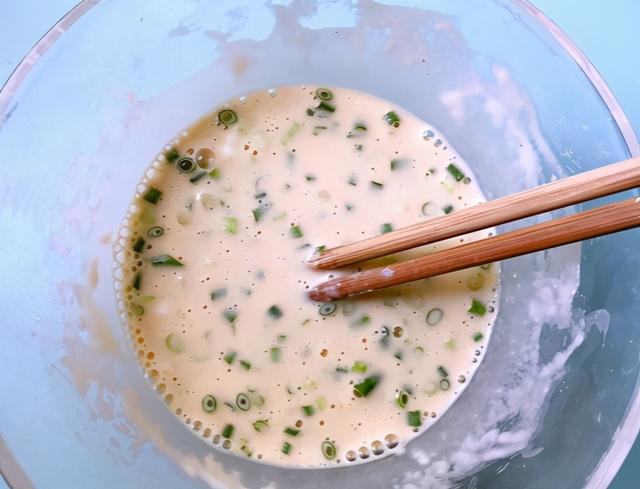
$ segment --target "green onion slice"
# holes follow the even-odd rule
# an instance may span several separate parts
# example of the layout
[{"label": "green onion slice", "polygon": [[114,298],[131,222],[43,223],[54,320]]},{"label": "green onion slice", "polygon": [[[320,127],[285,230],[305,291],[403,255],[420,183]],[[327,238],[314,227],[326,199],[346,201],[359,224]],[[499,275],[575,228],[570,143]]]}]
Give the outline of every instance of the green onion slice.
[{"label": "green onion slice", "polygon": [[162,191],[151,186],[143,196],[143,199],[152,204],[157,204],[160,199],[162,195]]},{"label": "green onion slice", "polygon": [[321,449],[323,456],[328,460],[332,460],[336,458],[337,452],[335,445],[331,442],[327,440],[326,440],[321,443]]},{"label": "green onion slice", "polygon": [[267,312],[270,317],[274,319],[278,319],[282,317],[283,313],[279,306],[275,305],[271,305],[267,311]]},{"label": "green onion slice", "polygon": [[184,156],[177,160],[176,165],[177,170],[182,173],[190,173],[195,170],[197,166],[194,160],[188,156]]},{"label": "green onion slice", "polygon": [[478,316],[482,316],[487,312],[487,308],[486,305],[476,299],[472,299],[472,303],[468,311],[470,314]]},{"label": "green onion slice", "polygon": [[240,393],[236,396],[236,400],[235,403],[238,408],[243,411],[247,411],[249,410],[251,406],[251,402],[248,396],[244,393]]},{"label": "green onion slice", "polygon": [[226,424],[228,425],[225,425],[220,435],[224,438],[229,439],[233,436],[234,430],[234,425],[230,424]]},{"label": "green onion slice", "polygon": [[328,316],[336,312],[337,307],[335,303],[323,303],[319,308],[319,314],[322,316]]},{"label": "green onion slice", "polygon": [[160,226],[154,226],[150,228],[149,228],[146,233],[149,238],[156,238],[162,236],[164,233],[164,229]]},{"label": "green onion slice", "polygon": [[367,397],[376,387],[381,379],[381,375],[373,375],[366,378],[360,383],[354,385],[353,394],[359,398],[363,397]]},{"label": "green onion slice", "polygon": [[439,308],[434,308],[429,311],[426,316],[426,321],[428,325],[433,326],[439,324],[442,319],[444,315],[444,312]]},{"label": "green onion slice", "polygon": [[321,100],[326,101],[330,100],[333,98],[333,94],[329,89],[325,88],[318,88],[315,93],[317,97]]},{"label": "green onion slice", "polygon": [[411,411],[407,412],[407,422],[409,426],[414,427],[420,427],[422,424],[422,416],[421,411],[417,410],[413,411]]},{"label": "green onion slice", "polygon": [[155,266],[183,266],[183,263],[178,260],[170,255],[166,254],[154,256],[150,258],[151,264]]},{"label": "green onion slice", "polygon": [[219,123],[227,126],[236,123],[238,119],[237,114],[233,110],[229,109],[225,109],[220,111],[217,116]]},{"label": "green onion slice", "polygon": [[451,163],[446,167],[447,171],[451,174],[456,181],[459,182],[465,179],[465,175],[455,164]]},{"label": "green onion slice", "polygon": [[409,393],[405,390],[401,390],[397,393],[396,398],[396,403],[399,407],[404,409],[407,405],[409,401],[410,397]]},{"label": "green onion slice", "polygon": [[208,394],[203,397],[201,404],[202,408],[205,412],[210,413],[216,411],[217,407],[217,401],[215,397],[209,394]]},{"label": "green onion slice", "polygon": [[383,116],[384,121],[388,124],[394,127],[399,127],[401,120],[397,113],[394,111],[390,111]]}]

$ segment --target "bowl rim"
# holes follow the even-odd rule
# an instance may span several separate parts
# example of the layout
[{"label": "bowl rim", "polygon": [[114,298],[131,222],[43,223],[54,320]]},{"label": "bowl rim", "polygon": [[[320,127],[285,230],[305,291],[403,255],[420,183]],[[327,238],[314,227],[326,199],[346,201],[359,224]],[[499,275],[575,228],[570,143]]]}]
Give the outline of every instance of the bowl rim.
[{"label": "bowl rim", "polygon": [[[600,73],[589,59],[569,36],[553,21],[529,0],[497,0],[507,10],[515,8],[526,14],[550,34],[573,60],[601,98],[611,115],[621,135],[628,152],[633,157],[640,156],[640,141],[622,107]],[[14,97],[32,69],[61,36],[102,0],[81,0],[75,6],[55,23],[33,46],[18,63],[0,89],[0,131],[13,110],[11,106]],[[635,388],[636,394],[626,411],[624,420],[612,438],[607,452],[603,455],[586,482],[585,489],[599,489],[609,485],[620,469],[640,432],[640,378],[637,378]],[[0,471],[0,477],[6,475]]]}]

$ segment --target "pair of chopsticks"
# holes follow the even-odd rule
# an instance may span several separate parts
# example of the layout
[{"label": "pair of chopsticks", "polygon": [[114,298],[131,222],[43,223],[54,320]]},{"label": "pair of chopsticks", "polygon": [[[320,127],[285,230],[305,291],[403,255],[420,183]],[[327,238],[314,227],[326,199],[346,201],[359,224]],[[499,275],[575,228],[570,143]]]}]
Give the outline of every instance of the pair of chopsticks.
[{"label": "pair of chopsticks", "polygon": [[[550,211],[634,188],[640,186],[640,158],[632,158],[511,195],[438,217],[381,235],[317,253],[308,260],[309,265],[318,269],[331,269],[383,256]],[[575,214],[440,251],[423,257],[339,277],[320,284],[308,292],[311,299],[326,302],[514,257],[584,240],[640,226],[640,198],[633,198]]]}]

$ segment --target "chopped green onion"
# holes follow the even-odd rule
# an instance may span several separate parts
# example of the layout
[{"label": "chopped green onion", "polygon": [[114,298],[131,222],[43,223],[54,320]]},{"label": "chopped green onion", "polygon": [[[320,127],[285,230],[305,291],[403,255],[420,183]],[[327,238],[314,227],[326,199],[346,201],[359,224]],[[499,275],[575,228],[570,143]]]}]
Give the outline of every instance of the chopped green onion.
[{"label": "chopped green onion", "polygon": [[195,183],[202,179],[207,173],[207,172],[203,170],[190,177],[189,181],[192,183]]},{"label": "chopped green onion", "polygon": [[399,127],[401,121],[398,115],[395,111],[390,111],[383,116],[384,121],[388,124],[393,126],[394,127]]},{"label": "chopped green onion", "polygon": [[443,377],[447,378],[449,374],[448,372],[443,366],[439,366],[437,369],[438,373]]},{"label": "chopped green onion", "polygon": [[218,288],[210,293],[210,297],[212,301],[217,300],[226,296],[228,292],[228,288]]},{"label": "chopped green onion", "polygon": [[306,406],[302,406],[302,408],[301,408],[303,412],[306,416],[310,416],[314,415],[315,411],[315,409],[312,405],[308,405]]},{"label": "chopped green onion", "polygon": [[146,233],[149,238],[154,238],[162,236],[164,234],[164,230],[162,227],[158,226],[154,226],[150,228],[149,228]]},{"label": "chopped green onion", "polygon": [[404,409],[407,405],[410,399],[410,397],[409,393],[405,390],[401,390],[397,393],[396,398],[396,403],[399,407]]},{"label": "chopped green onion", "polygon": [[444,315],[444,312],[439,308],[434,308],[429,311],[426,316],[426,321],[428,325],[433,326],[439,324],[442,319]]},{"label": "chopped green onion", "polygon": [[293,121],[291,126],[287,131],[285,135],[281,138],[281,142],[283,145],[287,145],[290,141],[298,132],[302,126],[299,122],[295,121]]},{"label": "chopped green onion", "polygon": [[252,366],[251,362],[250,362],[246,360],[240,360],[239,362],[242,367],[246,370],[250,370]]},{"label": "chopped green onion", "polygon": [[449,390],[450,386],[450,383],[448,379],[442,379],[439,384],[440,388],[444,391]]},{"label": "chopped green onion", "polygon": [[237,319],[238,315],[236,311],[231,309],[226,309],[222,314],[229,324],[233,325]]},{"label": "chopped green onion", "polygon": [[278,347],[271,347],[270,352],[271,359],[274,363],[278,363],[280,361],[281,355],[281,349]]},{"label": "chopped green onion", "polygon": [[366,378],[360,383],[354,385],[353,394],[359,398],[363,397],[367,397],[375,388],[381,379],[381,375],[373,375]]},{"label": "chopped green onion", "polygon": [[380,230],[381,234],[385,234],[390,232],[393,230],[393,226],[389,223],[385,223],[380,226]]},{"label": "chopped green onion", "polygon": [[220,435],[224,438],[229,439],[233,436],[234,430],[234,425],[230,424],[227,424],[223,429]]},{"label": "chopped green onion", "polygon": [[323,303],[319,308],[319,314],[322,316],[328,316],[332,314],[336,311],[337,307],[335,303]]},{"label": "chopped green onion", "polygon": [[234,217],[224,217],[225,227],[225,232],[229,233],[230,234],[237,234],[238,230],[237,219]]},{"label": "chopped green onion", "polygon": [[283,313],[281,309],[277,305],[273,305],[269,307],[268,311],[268,315],[274,319],[278,319],[282,317]]},{"label": "chopped green onion", "polygon": [[183,264],[178,260],[170,255],[163,254],[161,255],[154,256],[150,258],[150,262],[155,266],[183,266]]},{"label": "chopped green onion", "polygon": [[366,133],[367,129],[366,125],[362,123],[356,123],[353,128],[346,136],[350,138],[357,137],[364,135]]},{"label": "chopped green onion", "polygon": [[318,88],[315,93],[318,98],[325,101],[330,100],[334,97],[331,91],[325,88]]},{"label": "chopped green onion", "polygon": [[432,207],[432,203],[430,202],[426,202],[422,205],[421,210],[422,215],[428,216],[429,214],[429,210],[431,205]]},{"label": "chopped green onion", "polygon": [[134,289],[136,290],[140,290],[141,284],[141,273],[139,270],[134,276],[134,277],[131,284]]},{"label": "chopped green onion", "polygon": [[450,350],[454,350],[456,347],[456,343],[455,339],[451,338],[446,342],[444,344],[446,348]]},{"label": "chopped green onion", "polygon": [[378,189],[382,189],[384,186],[384,184],[380,182],[371,180],[373,181],[370,181],[370,185],[374,188]]},{"label": "chopped green onion", "polygon": [[303,232],[299,225],[295,225],[290,228],[290,233],[293,238],[300,238],[303,236]]},{"label": "chopped green onion", "polygon": [[232,125],[238,121],[237,114],[233,110],[229,109],[224,109],[218,113],[217,117],[219,122],[224,125]]},{"label": "chopped green onion", "polygon": [[321,443],[321,450],[323,454],[323,456],[328,460],[332,460],[336,458],[337,452],[335,445],[331,442],[327,440],[326,440]]},{"label": "chopped green onion", "polygon": [[170,352],[177,354],[183,353],[185,347],[184,343],[181,337],[174,333],[170,333],[165,339],[165,344]]},{"label": "chopped green onion", "polygon": [[447,170],[453,177],[457,182],[464,180],[465,176],[465,175],[455,164],[451,163],[446,168]]},{"label": "chopped green onion", "polygon": [[234,362],[237,355],[237,353],[235,352],[228,352],[223,358],[223,359],[226,363],[230,365],[231,364]]},{"label": "chopped green onion", "polygon": [[394,159],[390,161],[390,170],[393,171],[406,167],[408,163],[408,159]]},{"label": "chopped green onion", "polygon": [[420,410],[415,410],[417,411],[411,411],[407,412],[407,422],[409,426],[414,427],[420,427],[422,424],[422,415]]},{"label": "chopped green onion", "polygon": [[209,177],[215,180],[220,180],[222,176],[219,168],[215,167],[208,173]]},{"label": "chopped green onion", "polygon": [[319,110],[331,113],[335,112],[336,108],[331,104],[325,101],[321,101],[317,107],[316,109]]},{"label": "chopped green onion", "polygon": [[245,411],[249,410],[251,406],[251,402],[248,396],[244,393],[240,393],[236,396],[236,400],[235,403],[238,408],[243,411]]},{"label": "chopped green onion", "polygon": [[442,211],[446,214],[450,214],[454,209],[452,205],[450,203],[442,208]]},{"label": "chopped green onion", "polygon": [[209,394],[204,396],[201,402],[202,409],[206,412],[209,413],[216,411],[217,407],[217,401],[215,397]]},{"label": "chopped green onion", "polygon": [[253,428],[258,432],[261,432],[268,428],[269,426],[268,420],[264,419],[266,420],[256,420],[256,421],[252,423]]},{"label": "chopped green onion", "polygon": [[466,284],[469,289],[473,291],[477,291],[481,289],[484,285],[485,281],[485,275],[481,272],[474,272],[466,278]]},{"label": "chopped green onion", "polygon": [[287,427],[282,431],[286,434],[295,437],[299,435],[300,431],[299,429],[292,427]]},{"label": "chopped green onion", "polygon": [[132,313],[136,316],[141,316],[143,315],[145,311],[143,306],[132,302],[131,304],[130,302],[130,309]]},{"label": "chopped green onion", "polygon": [[157,204],[160,199],[162,195],[162,191],[153,187],[150,187],[145,194],[144,193],[143,199],[152,204]]},{"label": "chopped green onion", "polygon": [[142,237],[140,235],[134,243],[132,247],[135,252],[140,253],[144,250],[144,247],[146,243],[146,240]]},{"label": "chopped green onion", "polygon": [[481,302],[476,299],[472,299],[472,303],[468,311],[470,314],[478,316],[482,316],[486,313],[487,309],[485,305]]},{"label": "chopped green onion", "polygon": [[178,150],[174,147],[171,147],[170,149],[165,152],[165,156],[168,162],[172,163],[173,162],[179,158],[179,154]]},{"label": "chopped green onion", "polygon": [[474,342],[478,342],[482,340],[484,336],[481,332],[478,332],[474,334],[473,337],[472,336]]},{"label": "chopped green onion", "polygon": [[319,245],[321,246],[317,246],[314,250],[314,253],[319,253],[323,252],[326,248],[326,246],[324,245]]},{"label": "chopped green onion", "polygon": [[361,373],[366,373],[368,368],[367,364],[365,362],[359,361],[355,361],[351,369],[352,372]]},{"label": "chopped green onion", "polygon": [[183,156],[182,158],[178,159],[175,165],[179,172],[184,173],[190,173],[195,170],[197,166],[194,160],[187,156]]},{"label": "chopped green onion", "polygon": [[262,207],[260,207],[253,209],[252,212],[254,219],[255,223],[259,222],[262,217],[264,212]]},{"label": "chopped green onion", "polygon": [[290,443],[286,442],[284,442],[281,448],[281,452],[287,455],[290,453],[293,447]]},{"label": "chopped green onion", "polygon": [[369,316],[365,314],[351,323],[354,325],[365,325],[370,323],[370,316]]}]

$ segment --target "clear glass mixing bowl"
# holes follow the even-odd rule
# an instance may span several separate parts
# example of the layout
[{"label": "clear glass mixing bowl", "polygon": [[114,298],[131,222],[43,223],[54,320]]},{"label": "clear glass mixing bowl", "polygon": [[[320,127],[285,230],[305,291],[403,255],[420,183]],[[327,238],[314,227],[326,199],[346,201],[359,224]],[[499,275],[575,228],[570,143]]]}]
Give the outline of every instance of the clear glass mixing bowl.
[{"label": "clear glass mixing bowl", "polygon": [[471,165],[488,197],[494,197],[638,154],[638,143],[625,118],[596,72],[555,26],[524,1],[403,0],[357,1],[248,0],[139,2],[85,0],[48,33],[21,64],[0,94],[0,243],[2,326],[1,356],[0,457],[5,478],[16,487],[61,488],[89,487],[360,488],[604,488],[615,474],[639,428],[638,374],[640,347],[640,231],[631,231],[503,263],[501,314],[482,365],[466,391],[438,423],[399,454],[371,464],[328,470],[288,470],[260,465],[211,448],[181,426],[142,376],[121,326],[112,279],[112,249],[120,223],[142,173],[166,140],[222,100],[259,88],[304,83],[353,87],[393,101],[435,125]]}]

